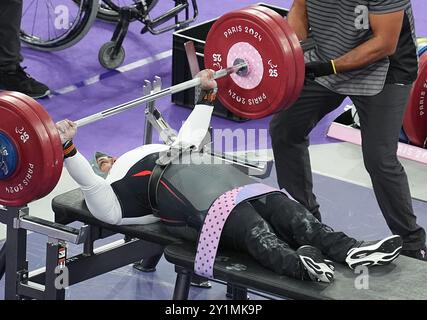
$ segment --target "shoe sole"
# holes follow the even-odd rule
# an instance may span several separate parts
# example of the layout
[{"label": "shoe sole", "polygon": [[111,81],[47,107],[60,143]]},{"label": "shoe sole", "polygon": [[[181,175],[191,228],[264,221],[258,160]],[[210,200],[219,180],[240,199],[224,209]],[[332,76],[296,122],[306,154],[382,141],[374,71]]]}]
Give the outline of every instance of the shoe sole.
[{"label": "shoe sole", "polygon": [[46,91],[44,94],[36,95],[29,95],[31,98],[36,99],[41,99],[46,97],[50,95],[51,91],[50,90]]},{"label": "shoe sole", "polygon": [[199,283],[191,282],[191,286],[195,287],[202,288],[210,289],[212,286],[210,282],[208,281],[203,282]]},{"label": "shoe sole", "polygon": [[334,273],[332,269],[322,260],[322,262],[315,261],[312,257],[305,256],[303,255],[299,255],[300,259],[306,268],[310,275],[312,277],[321,282],[331,283],[334,277]]},{"label": "shoe sole", "polygon": [[335,264],[330,260],[324,259],[324,261],[329,268],[333,271],[335,271]]},{"label": "shoe sole", "polygon": [[[26,94],[28,96],[34,99],[41,99],[46,97],[50,95],[51,93],[50,89],[49,91],[48,89],[45,93],[37,95],[32,95]],[[5,90],[7,89],[0,88],[0,92],[3,91],[11,91],[9,90]],[[24,94],[26,93],[22,93]]]},{"label": "shoe sole", "polygon": [[373,245],[359,248],[354,248],[349,251],[346,260],[347,264],[353,269],[359,266],[367,266],[365,267],[380,265],[386,265],[390,263],[398,257],[402,249],[402,239],[398,236],[391,236]]}]

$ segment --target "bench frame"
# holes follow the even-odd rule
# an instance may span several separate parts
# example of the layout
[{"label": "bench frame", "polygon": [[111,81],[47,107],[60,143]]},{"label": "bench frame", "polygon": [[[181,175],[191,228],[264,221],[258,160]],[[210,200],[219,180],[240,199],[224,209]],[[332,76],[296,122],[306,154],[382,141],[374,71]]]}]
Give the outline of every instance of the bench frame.
[{"label": "bench frame", "polygon": [[[90,225],[85,227],[85,236],[82,240],[83,246],[82,253],[71,257],[67,257],[66,241],[59,237],[55,238],[52,232],[38,232],[48,236],[46,247],[46,266],[41,269],[29,272],[28,268],[27,253],[27,234],[29,230],[17,226],[17,221],[22,220],[22,208],[7,208],[0,216],[0,222],[7,225],[7,240],[4,246],[6,260],[2,261],[5,266],[5,300],[34,299],[59,300],[65,299],[65,288],[55,284],[62,269],[65,265],[68,271],[67,287],[122,267],[142,260],[143,268],[154,269],[163,254],[164,246],[159,244],[135,238],[125,238],[120,241],[114,242],[94,250],[94,244],[96,240],[104,239],[117,233],[101,227]],[[50,227],[57,226],[54,222]]]},{"label": "bench frame", "polygon": [[[175,265],[175,272],[177,273],[174,290],[173,296],[172,300],[188,300],[189,295],[191,287],[191,280],[194,275],[193,270],[189,270],[188,268],[182,267],[178,265]],[[248,300],[248,289],[237,284],[226,282],[218,281],[218,279],[212,279],[209,281],[220,283],[226,285],[227,289],[226,293],[226,297],[235,300]],[[258,293],[254,293],[258,295]]]}]

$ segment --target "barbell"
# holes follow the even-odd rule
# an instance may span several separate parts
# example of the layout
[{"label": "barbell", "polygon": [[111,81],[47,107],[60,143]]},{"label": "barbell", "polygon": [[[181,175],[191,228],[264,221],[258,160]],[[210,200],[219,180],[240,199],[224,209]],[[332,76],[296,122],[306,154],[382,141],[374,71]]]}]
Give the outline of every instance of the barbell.
[{"label": "barbell", "polygon": [[[305,76],[305,69],[303,51],[296,35],[291,29],[285,19],[273,10],[260,6],[251,6],[224,15],[214,23],[206,39],[204,58],[205,67],[214,70],[218,85],[218,97],[225,107],[239,116],[251,119],[261,118],[272,114],[293,104],[301,92]],[[24,206],[30,202],[42,198],[51,192],[58,182],[63,168],[63,151],[58,132],[52,119],[40,104],[28,96],[15,92],[1,92],[0,97],[0,205],[12,207]],[[200,79],[196,78],[191,80],[142,97],[75,121],[78,127],[83,126],[168,95],[183,91],[200,85]]]}]

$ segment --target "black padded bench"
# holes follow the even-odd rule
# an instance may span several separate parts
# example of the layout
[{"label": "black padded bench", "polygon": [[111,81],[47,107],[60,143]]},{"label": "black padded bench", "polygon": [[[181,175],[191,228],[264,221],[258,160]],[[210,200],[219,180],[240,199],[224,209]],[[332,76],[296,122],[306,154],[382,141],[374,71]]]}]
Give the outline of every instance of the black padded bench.
[{"label": "black padded bench", "polygon": [[[423,300],[427,299],[427,263],[402,256],[388,266],[370,268],[368,281],[369,289],[356,289],[356,283],[360,283],[357,278],[361,274],[356,274],[350,269],[342,265],[336,264],[335,281],[331,284],[316,283],[305,281],[301,281],[282,276],[264,268],[247,255],[220,249],[217,255],[214,267],[214,279],[229,283],[238,288],[247,288],[284,298],[293,299],[347,300],[377,300],[396,299]],[[189,280],[194,266],[196,247],[187,243],[178,245],[171,244],[165,248],[165,259],[174,264],[177,275],[174,294],[174,299],[181,300],[187,299],[190,287]]]},{"label": "black padded bench", "polygon": [[52,208],[55,214],[55,222],[66,225],[78,221],[92,226],[96,226],[104,232],[117,233],[124,234],[129,237],[134,237],[162,245],[167,245],[176,242],[180,242],[181,240],[171,235],[160,222],[146,225],[128,226],[117,226],[104,223],[92,216],[85,203],[83,195],[79,188],[55,197],[52,202]]}]

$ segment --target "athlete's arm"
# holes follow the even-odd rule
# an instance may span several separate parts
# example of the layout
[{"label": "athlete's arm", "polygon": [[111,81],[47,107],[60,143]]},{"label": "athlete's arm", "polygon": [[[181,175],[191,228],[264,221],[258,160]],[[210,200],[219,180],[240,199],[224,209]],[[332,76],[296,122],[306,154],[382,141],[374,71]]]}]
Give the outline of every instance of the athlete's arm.
[{"label": "athlete's arm", "polygon": [[121,207],[116,195],[110,184],[100,177],[96,175],[88,161],[84,156],[79,153],[73,143],[73,139],[77,131],[77,126],[72,121],[64,120],[56,124],[64,149],[64,164],[68,172],[73,179],[80,187],[83,193],[89,210],[97,219],[110,224],[120,224],[122,217]]},{"label": "athlete's arm", "polygon": [[217,85],[216,81],[213,79],[214,71],[206,69],[200,72],[197,76],[202,79],[202,83],[196,90],[196,103],[195,107],[180,129],[177,139],[172,146],[192,146],[199,148],[202,142],[207,135],[210,123],[216,97]]}]

